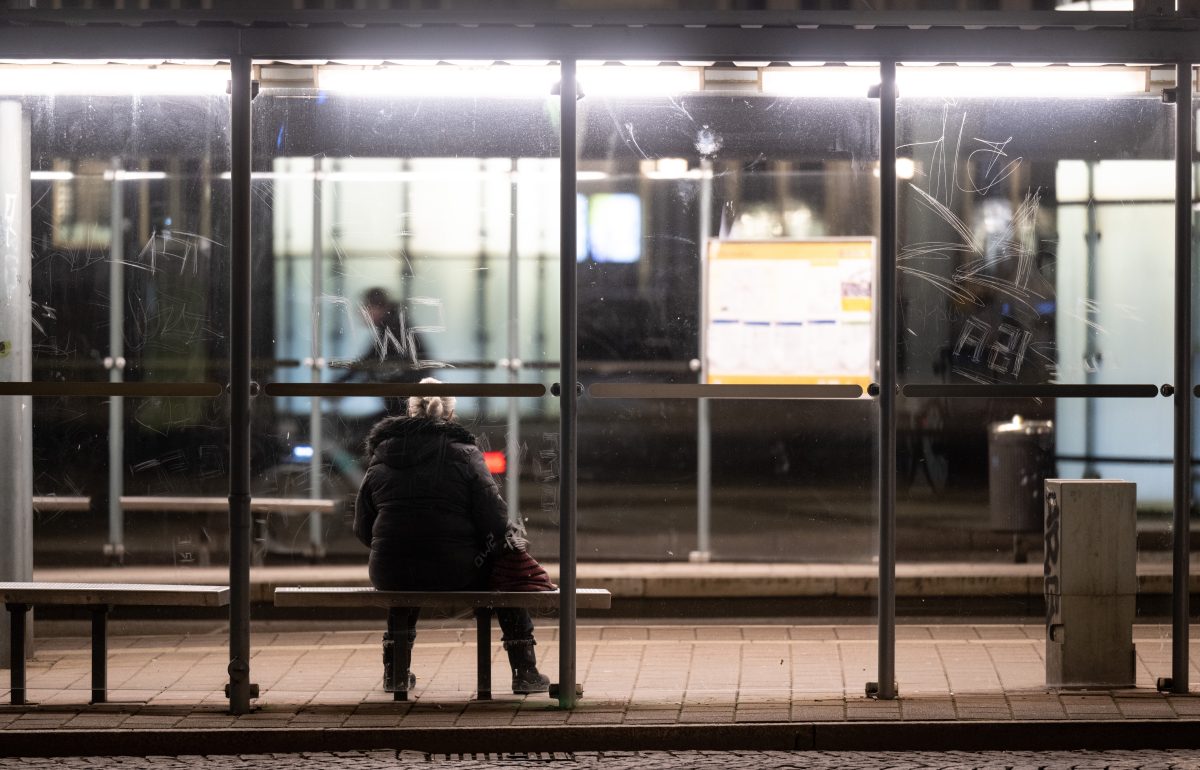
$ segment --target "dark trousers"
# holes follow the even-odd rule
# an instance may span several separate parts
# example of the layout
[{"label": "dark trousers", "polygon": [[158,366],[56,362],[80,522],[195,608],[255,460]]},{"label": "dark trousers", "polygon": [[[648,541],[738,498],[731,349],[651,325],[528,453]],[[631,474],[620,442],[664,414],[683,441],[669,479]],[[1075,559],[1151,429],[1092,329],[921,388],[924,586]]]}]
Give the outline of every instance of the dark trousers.
[{"label": "dark trousers", "polygon": [[[503,642],[524,641],[533,639],[534,626],[529,612],[521,608],[497,608],[495,611],[502,633]],[[389,635],[398,641],[398,632],[401,627],[407,625],[407,645],[411,651],[416,635],[416,626],[420,613],[420,608],[389,607],[387,627]]]}]

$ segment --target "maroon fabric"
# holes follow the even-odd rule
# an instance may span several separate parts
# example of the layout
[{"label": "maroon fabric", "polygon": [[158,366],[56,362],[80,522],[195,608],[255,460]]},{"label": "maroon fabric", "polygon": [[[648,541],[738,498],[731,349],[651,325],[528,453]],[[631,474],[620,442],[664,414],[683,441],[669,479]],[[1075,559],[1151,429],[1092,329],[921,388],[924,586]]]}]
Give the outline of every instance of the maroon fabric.
[{"label": "maroon fabric", "polygon": [[515,550],[507,546],[501,549],[493,564],[490,581],[492,590],[521,592],[548,591],[556,590],[557,586],[551,582],[547,571],[524,549]]}]

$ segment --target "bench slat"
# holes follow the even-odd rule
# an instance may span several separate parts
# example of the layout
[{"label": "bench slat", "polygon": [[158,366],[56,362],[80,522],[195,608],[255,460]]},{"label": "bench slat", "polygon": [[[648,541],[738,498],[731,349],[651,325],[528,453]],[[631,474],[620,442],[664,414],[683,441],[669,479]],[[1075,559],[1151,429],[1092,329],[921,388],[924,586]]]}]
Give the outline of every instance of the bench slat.
[{"label": "bench slat", "polygon": [[[126,497],[122,496],[121,501],[122,508],[128,511],[173,512],[205,512],[218,513],[228,511],[229,504],[227,498],[215,497],[182,497],[166,496]],[[256,512],[305,512],[316,511],[328,513],[336,512],[336,503],[332,499],[284,498],[252,498],[250,508]]]},{"label": "bench slat", "polygon": [[[457,592],[453,591],[433,592],[380,591],[367,587],[281,587],[274,590],[274,605],[282,607],[447,607],[507,607],[533,609],[556,609],[559,605],[560,591],[534,592]],[[578,589],[576,593],[578,609],[607,609],[611,607],[611,593],[605,589]]]},{"label": "bench slat", "polygon": [[[199,512],[220,513],[228,510],[228,498],[217,497],[151,496],[121,496],[121,509],[131,512]],[[337,501],[329,499],[290,498],[252,498],[251,511],[263,513],[306,513],[314,511],[333,514],[337,509]],[[40,512],[59,511],[85,512],[91,510],[91,500],[85,496],[33,496],[32,501],[33,509]]]},{"label": "bench slat", "polygon": [[177,585],[155,584],[20,582],[0,582],[0,597],[4,602],[41,605],[87,605],[220,607],[229,605],[229,588],[224,586]]}]

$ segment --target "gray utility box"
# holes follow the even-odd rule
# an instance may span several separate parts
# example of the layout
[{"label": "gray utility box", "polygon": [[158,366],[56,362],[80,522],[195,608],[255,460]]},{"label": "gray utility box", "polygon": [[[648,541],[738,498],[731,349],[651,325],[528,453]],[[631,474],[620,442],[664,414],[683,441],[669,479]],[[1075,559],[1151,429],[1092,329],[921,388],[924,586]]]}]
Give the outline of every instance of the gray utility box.
[{"label": "gray utility box", "polygon": [[1135,680],[1135,656],[1132,634],[1137,586],[1136,571],[1136,484],[1124,481],[1047,479],[1045,483],[1045,551],[1044,582],[1047,611],[1046,679],[1047,687],[1132,687]]}]

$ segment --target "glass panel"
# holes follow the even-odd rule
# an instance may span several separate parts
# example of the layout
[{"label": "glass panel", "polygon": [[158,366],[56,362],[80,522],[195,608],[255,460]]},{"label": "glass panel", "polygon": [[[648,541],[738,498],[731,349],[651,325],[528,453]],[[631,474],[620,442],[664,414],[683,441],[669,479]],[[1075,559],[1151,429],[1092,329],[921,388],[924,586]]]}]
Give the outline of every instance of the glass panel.
[{"label": "glass panel", "polygon": [[[898,125],[899,206],[900,374],[902,385],[1160,384],[1172,380],[1173,108],[1162,101],[1160,70],[1132,67],[942,66],[900,67]],[[954,578],[968,561],[996,582],[933,590],[912,609],[924,612],[939,607],[976,620],[998,616],[1029,638],[1028,648],[980,678],[949,682],[955,691],[1036,688],[1046,685],[1042,588],[1043,560],[1069,571],[1067,550],[1043,549],[1043,479],[1122,479],[1136,484],[1137,532],[1127,514],[1098,530],[1103,548],[1115,549],[1105,565],[1126,564],[1145,580],[1163,569],[1162,521],[1171,504],[1171,402],[1160,398],[934,398],[900,399],[899,553],[907,569]],[[1150,685],[1161,669],[1149,649],[1161,641],[1161,594],[1137,595],[1138,685]],[[1134,576],[1123,573],[1122,592],[1130,592]],[[1128,596],[1126,624],[1132,619],[1134,599]],[[1079,543],[1073,534],[1063,549]]]},{"label": "glass panel", "polygon": [[[260,382],[371,385],[413,384],[425,377],[460,385],[549,384],[558,379],[558,167],[557,65],[460,64],[365,67],[351,63],[319,67],[319,87],[263,87],[254,107],[255,369]],[[366,584],[368,551],[352,532],[354,501],[368,465],[363,444],[373,424],[406,413],[403,399],[353,395],[339,398],[277,397],[256,402],[255,494],[290,499],[294,510],[257,517],[255,560],[268,566],[316,561],[354,565],[353,579]],[[474,435],[508,504],[508,516],[528,527],[532,555],[552,560],[558,546],[557,465],[558,410],[553,398],[457,397],[456,420]],[[475,687],[468,678],[431,676],[437,648],[417,645],[414,669],[431,697],[461,697]],[[554,656],[551,631],[539,631],[542,655]],[[420,625],[459,624],[424,614]]]},{"label": "glass panel", "polygon": [[[644,386],[800,386],[835,383],[865,386],[874,379],[873,291],[878,213],[878,108],[867,92],[878,79],[877,67],[702,67],[673,64],[580,66],[578,268],[580,377],[593,395],[621,384],[623,398],[583,398],[579,414],[579,550],[582,568],[603,573],[605,560],[634,560],[629,573],[647,580],[647,597],[625,600],[672,624],[691,625],[702,615],[758,616],[785,623],[803,623],[796,610],[870,618],[874,596],[834,597],[832,575],[854,574],[873,587],[878,508],[874,496],[875,407],[868,398],[837,400],[776,399],[664,398],[637,388]],[[807,631],[774,628],[784,672],[761,670],[747,651],[740,683],[705,675],[707,654],[727,656],[760,631],[738,627],[724,631],[732,646],[647,648],[638,699],[690,705],[758,698],[768,709],[829,694],[859,693],[874,671],[874,641],[841,641],[846,667],[835,683],[806,669],[786,640]],[[674,680],[671,660],[691,654],[691,682]],[[781,581],[764,595],[755,577]],[[702,469],[707,445],[711,471]]]},{"label": "glass panel", "polygon": [[[71,395],[0,396],[0,441],[18,449],[3,473],[17,475],[0,483],[6,510],[25,511],[31,496],[34,577],[72,582],[131,581],[126,568],[139,567],[138,582],[224,584],[227,580],[228,442],[224,402],[218,397],[227,379],[229,186],[228,69],[151,63],[6,66],[0,72],[0,151],[5,201],[3,301],[0,306],[0,381],[33,381],[33,388],[71,387]],[[4,570],[17,569],[20,538],[2,537]],[[153,396],[114,396],[99,389],[110,387],[159,388]],[[145,699],[152,702],[174,679],[145,678]],[[210,397],[180,397],[180,384],[206,383]],[[65,610],[39,607],[38,618],[64,617]],[[109,682],[117,693],[135,686],[115,675]],[[159,610],[147,607],[141,615],[158,616]],[[36,673],[29,680],[38,701]],[[11,571],[1,579],[26,578]],[[70,687],[88,687],[84,677]],[[219,679],[203,686],[219,690]],[[86,634],[85,624],[69,632]]]}]

